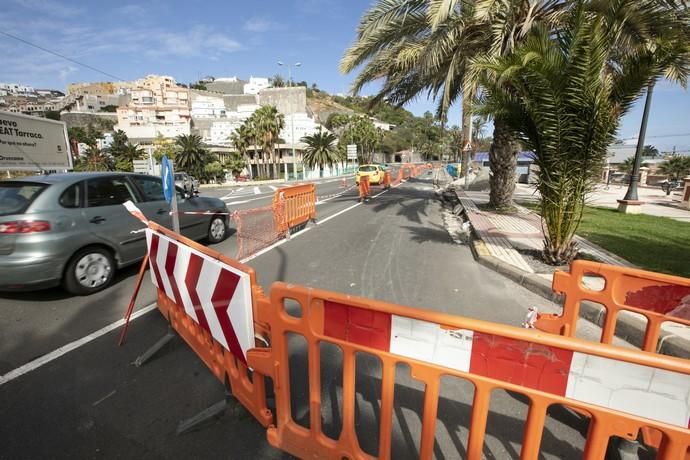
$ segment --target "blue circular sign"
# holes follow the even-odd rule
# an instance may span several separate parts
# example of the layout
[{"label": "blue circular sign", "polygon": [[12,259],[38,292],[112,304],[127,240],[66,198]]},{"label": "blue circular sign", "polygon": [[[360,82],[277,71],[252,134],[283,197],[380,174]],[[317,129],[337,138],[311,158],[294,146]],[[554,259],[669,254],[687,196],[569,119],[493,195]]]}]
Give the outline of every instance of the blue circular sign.
[{"label": "blue circular sign", "polygon": [[172,201],[175,188],[173,174],[171,165],[168,158],[164,155],[161,161],[161,176],[164,196],[166,201],[169,203]]}]

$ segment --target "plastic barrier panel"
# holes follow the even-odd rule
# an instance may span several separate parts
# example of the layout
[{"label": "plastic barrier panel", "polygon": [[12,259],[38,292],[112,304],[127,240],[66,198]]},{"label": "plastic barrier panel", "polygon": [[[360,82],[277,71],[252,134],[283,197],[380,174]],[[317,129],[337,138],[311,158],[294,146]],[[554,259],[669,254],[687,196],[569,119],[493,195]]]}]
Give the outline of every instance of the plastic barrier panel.
[{"label": "plastic barrier panel", "polygon": [[367,199],[370,195],[370,188],[369,177],[367,176],[362,176],[360,179],[358,188],[359,194],[359,200],[362,201]]},{"label": "plastic barrier panel", "polygon": [[[548,406],[561,403],[591,417],[584,455],[587,459],[604,459],[610,435],[634,439],[642,427],[652,427],[664,434],[657,459],[681,459],[690,443],[688,424],[690,413],[690,363],[675,359],[507,326],[393,305],[377,301],[275,282],[271,289],[271,305],[258,313],[271,330],[272,348],[249,350],[247,359],[252,367],[273,378],[276,398],[276,425],[268,428],[268,440],[272,445],[300,458],[372,458],[360,448],[355,428],[355,354],[362,352],[375,355],[382,362],[381,399],[379,407],[379,458],[390,459],[396,363],[410,365],[411,375],[425,385],[419,457],[427,460],[433,455],[440,383],[443,375],[453,375],[471,381],[475,389],[465,458],[482,459],[491,391],[503,388],[523,395],[530,401],[522,444],[521,459],[538,459]],[[324,342],[336,344],[342,350],[342,429],[337,440],[322,433],[320,345]],[[308,386],[293,390],[309,393],[309,429],[297,424],[291,414],[291,392],[287,336],[292,334],[300,335],[306,340],[308,353]],[[285,309],[286,300],[299,302],[301,317],[290,316]]]},{"label": "plastic barrier panel", "polygon": [[291,186],[283,188],[276,191],[273,198],[273,205],[275,209],[282,209],[282,215],[280,218],[280,229],[284,231],[306,223],[310,220],[316,219],[316,188],[314,183]]},{"label": "plastic barrier panel", "polygon": [[158,289],[158,307],[171,326],[190,346],[220,381],[229,383],[232,393],[242,404],[265,427],[272,421],[272,413],[267,409],[263,377],[256,372],[250,380],[246,363],[247,350],[256,346],[255,337],[257,332],[266,334],[265,326],[254,324],[254,312],[263,297],[261,289],[256,283],[254,270],[217,252],[198,244],[153,223],[149,223],[147,238],[152,281]]},{"label": "plastic barrier panel", "polygon": [[570,337],[575,337],[581,301],[597,302],[605,307],[606,315],[602,330],[601,343],[611,344],[620,311],[629,311],[645,316],[647,323],[642,349],[651,352],[656,352],[661,326],[665,321],[690,326],[690,279],[635,269],[592,262],[577,260],[571,264],[570,272],[555,272],[553,282],[553,292],[565,294],[562,315],[540,314],[536,324],[537,329]]}]

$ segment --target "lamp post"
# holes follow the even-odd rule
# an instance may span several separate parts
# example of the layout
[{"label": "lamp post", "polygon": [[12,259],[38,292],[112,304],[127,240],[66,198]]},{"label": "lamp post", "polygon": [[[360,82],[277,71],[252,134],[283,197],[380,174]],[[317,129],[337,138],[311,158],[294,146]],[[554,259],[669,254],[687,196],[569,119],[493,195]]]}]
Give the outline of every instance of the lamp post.
[{"label": "lamp post", "polygon": [[[296,174],[296,164],[294,130],[294,111],[292,105],[292,98],[290,98],[290,114],[291,136],[291,142],[293,162],[293,168]],[[277,61],[279,66],[288,66],[288,84],[290,88],[292,82],[291,77],[291,67],[300,67],[302,62],[298,62],[293,64],[286,64],[281,61]],[[285,180],[288,181],[288,172],[287,163],[285,160],[284,164]],[[303,174],[307,174],[304,171]]]},{"label": "lamp post", "polygon": [[638,198],[637,187],[640,177],[640,170],[642,153],[644,145],[648,119],[651,103],[653,89],[655,84],[654,79],[648,83],[647,92],[643,114],[634,161],[633,170],[631,171],[629,185],[626,194],[622,200],[618,200],[619,206],[619,211],[625,213],[639,213],[641,203]]}]

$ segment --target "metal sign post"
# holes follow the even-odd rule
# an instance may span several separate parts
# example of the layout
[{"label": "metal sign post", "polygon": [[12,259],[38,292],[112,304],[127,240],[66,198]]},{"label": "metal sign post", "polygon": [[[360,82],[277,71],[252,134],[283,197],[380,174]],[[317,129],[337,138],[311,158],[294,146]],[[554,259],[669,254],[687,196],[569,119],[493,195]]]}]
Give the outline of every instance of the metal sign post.
[{"label": "metal sign post", "polygon": [[180,232],[179,217],[177,203],[177,195],[174,180],[174,169],[172,164],[167,157],[164,155],[161,162],[161,174],[164,196],[167,202],[171,204],[172,217],[173,231],[179,234]]}]

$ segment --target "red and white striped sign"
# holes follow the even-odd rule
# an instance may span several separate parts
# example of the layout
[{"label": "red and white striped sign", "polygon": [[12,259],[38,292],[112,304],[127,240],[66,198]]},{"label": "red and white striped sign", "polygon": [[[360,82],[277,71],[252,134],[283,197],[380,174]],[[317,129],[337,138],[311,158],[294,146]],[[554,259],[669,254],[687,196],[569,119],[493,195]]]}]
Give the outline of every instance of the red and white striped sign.
[{"label": "red and white striped sign", "polygon": [[499,336],[467,330],[449,330],[433,323],[325,301],[324,334],[331,337],[386,351],[401,356],[534,389],[611,409],[686,428],[690,427],[690,376],[684,374]]},{"label": "red and white striped sign", "polygon": [[246,364],[246,351],[254,346],[253,314],[251,292],[251,281],[249,275],[159,233],[147,228],[146,233],[151,270],[152,281],[169,298],[201,327],[207,331],[227,350]]}]

